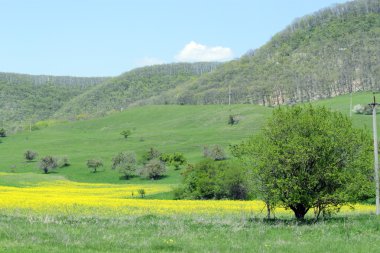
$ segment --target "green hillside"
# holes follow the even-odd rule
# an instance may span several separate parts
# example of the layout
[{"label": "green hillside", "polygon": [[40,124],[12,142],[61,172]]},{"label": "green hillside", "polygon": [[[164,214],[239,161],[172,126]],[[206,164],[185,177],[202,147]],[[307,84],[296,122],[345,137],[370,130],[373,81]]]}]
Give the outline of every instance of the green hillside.
[{"label": "green hillside", "polygon": [[[181,84],[194,80],[203,75],[216,69],[219,63],[175,63],[173,64],[167,64],[151,66],[135,69],[113,78],[91,89],[72,100],[59,110],[55,116],[60,118],[69,116],[74,117],[81,114],[85,116],[102,115],[115,111],[120,111],[132,105],[139,105],[147,103],[146,99],[152,99],[164,92],[174,88]],[[164,104],[169,102],[164,100],[159,103]]]},{"label": "green hillside", "polygon": [[107,80],[107,78],[95,77],[88,77],[53,76],[39,75],[31,75],[8,73],[0,73],[0,117],[1,127],[6,127],[8,131],[14,131],[22,128],[25,124],[49,118],[60,108],[74,97],[82,93],[89,88]]},{"label": "green hillside", "polygon": [[239,59],[222,64],[214,63],[179,63],[159,65],[139,68],[110,79],[19,75],[19,74],[0,73],[0,119],[10,132],[30,122],[34,123],[53,116],[57,119],[80,119],[106,115],[116,111],[121,111],[131,106],[151,104],[227,104],[230,92],[231,102],[235,104],[249,103],[266,105],[289,104],[322,99],[358,91],[374,91],[379,89],[380,71],[380,0],[356,0],[321,10],[311,15],[300,18],[274,36],[267,44],[256,50],[251,50]]},{"label": "green hillside", "polygon": [[[230,112],[228,107],[219,105],[199,106],[183,106],[164,105],[160,106],[146,106],[133,108],[101,118],[82,121],[69,122],[30,132],[26,131],[1,139],[4,141],[0,145],[0,155],[2,159],[0,166],[1,171],[31,172],[42,173],[37,168],[37,163],[26,163],[22,155],[26,150],[30,149],[39,153],[39,158],[47,155],[62,156],[68,156],[71,166],[57,170],[59,175],[63,175],[73,180],[120,183],[126,180],[119,180],[118,172],[111,170],[111,159],[118,153],[122,151],[135,151],[140,159],[144,152],[153,147],[165,153],[182,152],[191,163],[202,159],[204,145],[219,144],[227,151],[229,144],[238,142],[260,128],[265,119],[270,113],[271,109],[259,106],[235,105],[231,107],[231,113],[240,115],[241,120],[238,125],[231,126],[227,124]],[[103,159],[105,172],[91,173],[86,166],[86,161],[93,158]],[[158,182],[162,183],[179,182],[180,172],[171,168],[168,177]],[[127,128],[133,132],[127,141],[120,133]],[[142,183],[147,181],[135,178],[127,182]]]},{"label": "green hillside", "polygon": [[[118,172],[111,170],[111,160],[118,153],[122,151],[135,151],[140,159],[149,148],[153,147],[164,153],[181,152],[192,163],[201,160],[203,156],[202,150],[205,145],[219,144],[229,153],[229,144],[235,144],[257,132],[271,113],[272,108],[254,105],[234,105],[230,108],[226,105],[157,105],[131,108],[102,118],[64,123],[32,132],[26,131],[4,138],[0,144],[0,171],[8,172],[40,174],[38,181],[43,177],[47,178],[62,176],[75,181],[120,183],[149,183],[150,181],[137,178],[129,180],[120,180]],[[47,155],[60,156],[68,156],[71,166],[57,169],[56,173],[45,175],[39,170],[37,162],[24,162],[23,153],[29,149],[38,152],[40,158]],[[350,95],[318,101],[316,104],[325,106],[349,115],[350,107]],[[372,116],[352,114],[355,127],[365,127],[371,132]],[[98,173],[91,173],[86,166],[86,161],[93,158],[102,159],[105,165],[104,170]],[[180,182],[180,172],[170,168],[167,177],[156,182],[160,183],[169,184]],[[353,96],[353,105],[370,103],[372,99],[372,93],[358,93]],[[227,124],[230,114],[239,115],[241,121],[236,125],[232,126]],[[126,139],[119,133],[128,129],[132,131],[131,136]],[[33,177],[29,174],[28,178],[33,181]],[[9,181],[17,181],[17,177]]]},{"label": "green hillside", "polygon": [[335,96],[353,91],[370,91],[379,89],[380,71],[380,0],[356,0],[321,10],[311,15],[300,18],[274,36],[267,44],[256,50],[252,50],[237,60],[226,63],[212,73],[203,76],[163,95],[161,100],[169,100],[174,103],[199,104],[215,104],[228,102],[229,86],[231,90],[232,103],[256,103],[266,105],[311,101]]}]

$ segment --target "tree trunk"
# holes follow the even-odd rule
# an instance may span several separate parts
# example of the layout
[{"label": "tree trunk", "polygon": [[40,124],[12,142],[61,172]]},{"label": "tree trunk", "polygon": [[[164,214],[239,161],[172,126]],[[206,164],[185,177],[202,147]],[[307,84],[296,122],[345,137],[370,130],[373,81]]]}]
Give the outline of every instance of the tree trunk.
[{"label": "tree trunk", "polygon": [[308,211],[309,209],[309,207],[304,206],[306,205],[300,204],[297,204],[290,206],[290,209],[294,212],[295,216],[298,220],[304,219],[304,217]]}]

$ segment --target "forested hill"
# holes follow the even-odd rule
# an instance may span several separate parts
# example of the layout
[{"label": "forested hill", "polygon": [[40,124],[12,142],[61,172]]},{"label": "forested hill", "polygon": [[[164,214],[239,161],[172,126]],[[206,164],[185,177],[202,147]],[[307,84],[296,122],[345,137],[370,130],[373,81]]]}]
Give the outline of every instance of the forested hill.
[{"label": "forested hill", "polygon": [[[179,63],[158,65],[138,68],[111,79],[95,87],[76,97],[59,110],[55,115],[57,118],[68,117],[86,116],[103,115],[115,111],[119,111],[124,109],[133,104],[145,104],[146,100],[158,96],[164,92],[174,88],[182,84],[196,79],[205,74],[217,69],[220,63]],[[169,101],[160,101],[164,103]]]},{"label": "forested hill", "polygon": [[23,122],[34,122],[51,117],[54,113],[66,103],[76,96],[82,93],[89,88],[107,80],[109,78],[97,77],[80,77],[58,76],[34,75],[30,75],[10,73],[0,73],[0,120],[2,125],[8,126],[8,130],[12,131],[11,127],[21,126]]},{"label": "forested hill", "polygon": [[16,85],[21,85],[25,83],[36,85],[43,85],[47,84],[59,86],[71,86],[84,88],[98,84],[107,80],[110,77],[83,77],[63,76],[41,75],[30,75],[26,74],[10,73],[0,72],[0,82]]},{"label": "forested hill", "polygon": [[238,60],[233,61],[220,66],[217,70],[194,81],[167,93],[159,99],[154,100],[157,102],[170,100],[174,103],[197,104],[228,103],[229,86],[231,89],[232,103],[257,103],[266,105],[306,101],[335,96],[353,91],[370,90],[378,90],[380,85],[380,0],[357,0],[321,10],[313,14],[299,19],[277,34],[266,44],[257,50],[252,50]]}]

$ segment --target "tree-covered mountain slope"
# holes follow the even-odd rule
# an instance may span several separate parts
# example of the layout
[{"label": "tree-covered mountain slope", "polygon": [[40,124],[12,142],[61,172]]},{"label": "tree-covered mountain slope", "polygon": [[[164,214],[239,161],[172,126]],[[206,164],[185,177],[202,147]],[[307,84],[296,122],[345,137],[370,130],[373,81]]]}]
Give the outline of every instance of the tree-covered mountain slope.
[{"label": "tree-covered mountain slope", "polygon": [[[218,67],[219,63],[175,63],[173,64],[167,64],[144,67],[135,69],[113,78],[101,84],[96,86],[80,95],[76,97],[60,109],[55,115],[57,117],[68,117],[66,116],[76,117],[79,115],[86,116],[103,115],[116,110],[117,111],[122,110],[133,104],[146,103],[145,100],[159,95],[184,83],[195,80],[201,76],[214,70]],[[161,100],[161,105],[170,101]]]},{"label": "tree-covered mountain slope", "polygon": [[335,5],[299,19],[277,34],[266,44],[257,50],[252,50],[237,60],[226,63],[213,72],[166,93],[154,102],[165,100],[174,103],[197,104],[228,103],[229,87],[231,91],[231,103],[257,103],[267,105],[307,101],[330,97],[355,91],[363,91],[378,90],[380,85],[380,0],[357,0],[343,4]]},{"label": "tree-covered mountain slope", "polygon": [[80,77],[58,76],[34,75],[30,75],[10,73],[0,73],[0,116],[1,124],[8,126],[12,125],[14,127],[22,122],[29,121],[33,122],[51,117],[55,112],[74,97],[82,93],[89,88],[107,80],[107,78],[97,77]]}]

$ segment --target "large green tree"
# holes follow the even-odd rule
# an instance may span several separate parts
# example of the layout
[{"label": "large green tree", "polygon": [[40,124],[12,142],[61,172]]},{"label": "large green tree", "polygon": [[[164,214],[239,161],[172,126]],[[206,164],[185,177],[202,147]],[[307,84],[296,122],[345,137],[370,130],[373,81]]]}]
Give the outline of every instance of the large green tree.
[{"label": "large green tree", "polygon": [[350,119],[340,113],[331,111],[323,107],[313,107],[309,105],[275,109],[272,116],[259,135],[232,148],[233,154],[241,158],[252,171],[255,189],[267,204],[268,211],[279,205],[292,210],[298,219],[302,219],[309,210],[313,208],[318,219],[320,212],[338,210],[343,204],[368,197],[371,187],[372,170],[371,147],[371,137],[362,130],[354,128]]}]

